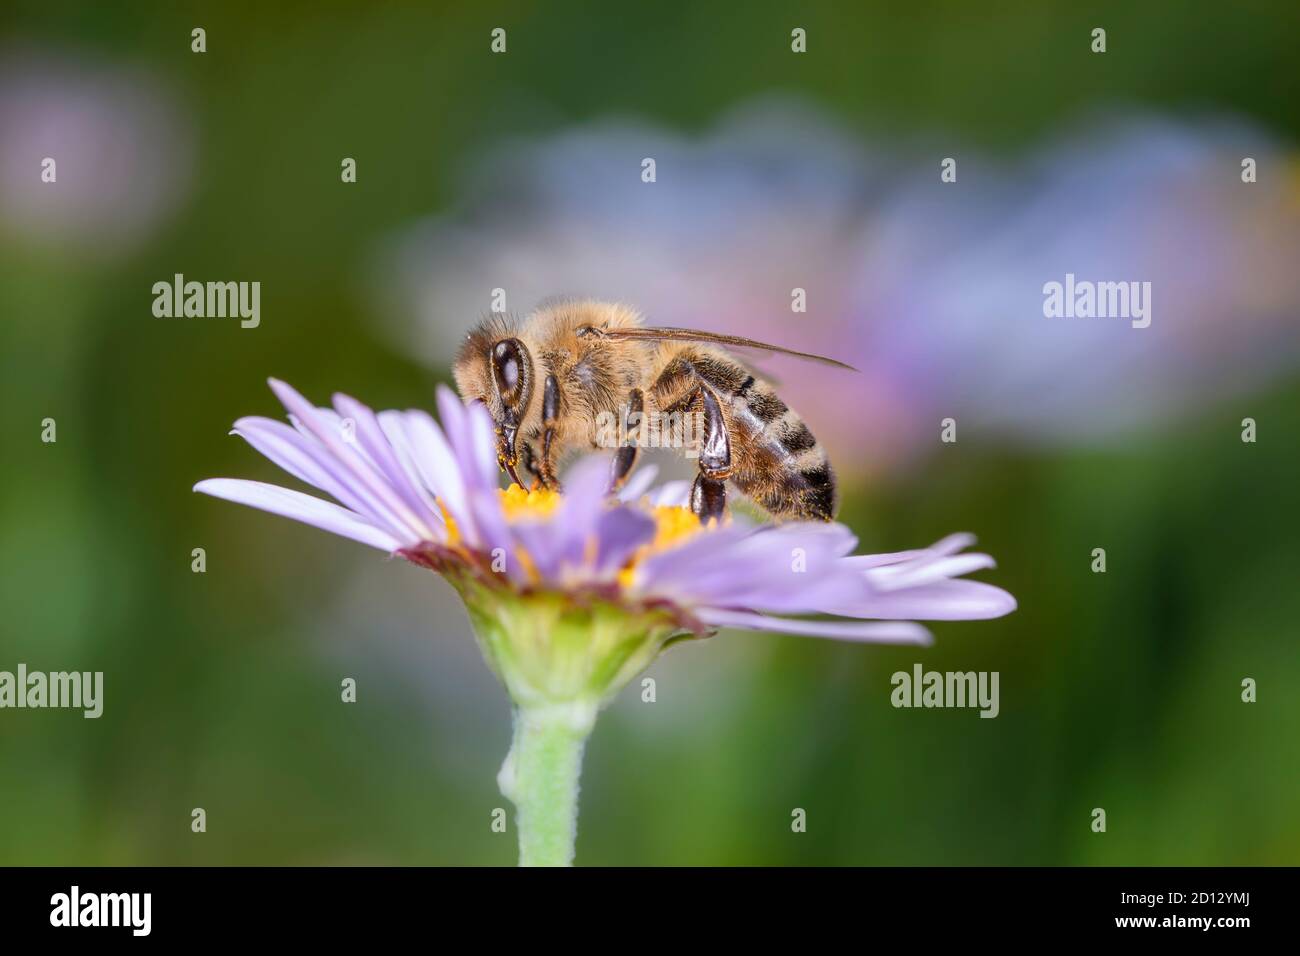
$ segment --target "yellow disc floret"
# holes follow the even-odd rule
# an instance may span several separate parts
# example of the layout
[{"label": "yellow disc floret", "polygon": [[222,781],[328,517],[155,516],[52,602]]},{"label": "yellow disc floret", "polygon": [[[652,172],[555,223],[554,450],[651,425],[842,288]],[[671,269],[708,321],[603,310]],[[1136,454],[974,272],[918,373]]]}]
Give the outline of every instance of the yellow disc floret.
[{"label": "yellow disc floret", "polygon": [[634,585],[638,564],[652,554],[678,546],[703,529],[698,517],[689,508],[677,506],[655,506],[650,513],[656,524],[655,536],[650,543],[640,548],[618,575],[620,585],[626,588]]},{"label": "yellow disc floret", "polygon": [[656,506],[651,514],[656,523],[656,535],[649,547],[650,551],[662,550],[678,545],[703,529],[699,517],[687,507],[679,506]]},{"label": "yellow disc floret", "polygon": [[562,500],[560,494],[552,490],[542,487],[526,490],[519,485],[512,483],[508,488],[500,492],[506,518],[510,521],[533,518],[547,518],[558,508]]},{"label": "yellow disc floret", "polygon": [[[650,506],[644,500],[640,510],[655,521],[654,537],[635,552],[618,573],[618,583],[627,589],[634,585],[639,564],[652,555],[677,547],[706,528],[689,508],[680,506]],[[504,515],[509,523],[552,519],[562,502],[562,494],[540,486],[528,490],[514,483],[499,493]],[[460,530],[449,512],[440,505],[446,528],[448,546],[454,549],[461,547]],[[521,549],[515,556],[532,579],[538,579],[531,556]],[[588,560],[595,562],[597,541],[593,535]]]},{"label": "yellow disc floret", "polygon": [[447,546],[456,547],[460,542],[460,532],[457,523],[445,506],[438,502],[439,510],[444,521],[447,537]]}]

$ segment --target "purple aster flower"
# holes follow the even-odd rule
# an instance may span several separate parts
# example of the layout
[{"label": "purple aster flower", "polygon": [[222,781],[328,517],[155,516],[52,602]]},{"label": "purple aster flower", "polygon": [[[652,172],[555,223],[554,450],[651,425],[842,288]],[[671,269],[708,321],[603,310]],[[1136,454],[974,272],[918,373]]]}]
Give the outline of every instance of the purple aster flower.
[{"label": "purple aster flower", "polygon": [[687,483],[674,481],[652,491],[653,468],[636,473],[616,499],[605,498],[608,463],[592,458],[574,467],[563,492],[501,488],[493,426],[485,409],[465,405],[446,387],[437,393],[441,423],[419,410],[375,412],[348,396],[336,395],[333,409],[315,407],[286,383],[270,381],[289,414],[289,424],[258,417],[238,419],[233,431],[290,474],[335,500],[256,481],[221,479],[201,480],[194,490],[279,514],[374,547],[441,573],[461,594],[489,665],[503,681],[516,707],[516,738],[498,782],[519,808],[521,863],[570,863],[576,822],[576,788],[582,748],[599,708],[675,639],[736,627],[880,643],[929,643],[929,632],[906,619],[981,619],[1005,615],[1017,606],[1010,593],[960,576],[994,565],[990,556],[963,551],[974,539],[956,534],[927,549],[879,555],[852,555],[857,539],[845,526],[832,523],[751,524],[738,517],[704,527],[686,506]]}]

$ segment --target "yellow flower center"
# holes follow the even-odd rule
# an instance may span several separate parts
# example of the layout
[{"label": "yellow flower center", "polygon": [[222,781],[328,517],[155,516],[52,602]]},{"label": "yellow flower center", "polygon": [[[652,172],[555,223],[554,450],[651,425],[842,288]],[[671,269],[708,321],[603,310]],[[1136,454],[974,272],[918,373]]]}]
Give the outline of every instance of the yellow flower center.
[{"label": "yellow flower center", "polygon": [[[618,574],[619,584],[627,588],[634,583],[638,565],[649,556],[677,546],[704,529],[696,515],[688,507],[674,506],[655,506],[648,510],[656,525],[653,539],[637,550]],[[546,519],[554,514],[562,502],[562,495],[552,490],[540,487],[529,490],[512,483],[508,488],[499,491],[505,516],[511,522],[534,519]],[[456,547],[460,542],[460,532],[453,517],[439,505],[446,524],[449,546]],[[532,564],[527,554],[519,554],[527,567]]]},{"label": "yellow flower center", "polygon": [[531,490],[526,490],[519,485],[513,483],[500,493],[506,518],[511,522],[523,519],[544,518],[551,516],[561,503],[561,495],[554,491],[540,486]]},{"label": "yellow flower center", "polygon": [[703,529],[698,517],[688,507],[674,506],[655,506],[650,514],[657,524],[653,541],[639,549],[619,573],[618,578],[620,586],[627,588],[634,584],[638,565],[652,554],[677,546]]},{"label": "yellow flower center", "polygon": [[455,520],[442,503],[438,500],[437,504],[442,517],[444,521],[447,534],[447,545],[451,547],[457,546],[460,541],[460,534],[459,529]]},{"label": "yellow flower center", "polygon": [[688,508],[681,506],[657,506],[653,509],[652,516],[656,522],[656,530],[654,540],[647,547],[651,551],[663,550],[676,545],[691,537],[703,528],[697,515]]}]

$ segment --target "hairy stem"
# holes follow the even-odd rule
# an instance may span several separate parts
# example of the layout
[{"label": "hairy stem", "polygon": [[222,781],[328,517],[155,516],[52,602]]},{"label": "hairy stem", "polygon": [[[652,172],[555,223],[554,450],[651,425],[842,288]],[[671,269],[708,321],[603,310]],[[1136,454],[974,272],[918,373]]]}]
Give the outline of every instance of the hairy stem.
[{"label": "hairy stem", "polygon": [[515,712],[513,744],[498,777],[501,790],[516,806],[521,866],[572,866],[575,849],[580,771],[584,747],[595,717],[594,705],[573,704],[517,708]]}]

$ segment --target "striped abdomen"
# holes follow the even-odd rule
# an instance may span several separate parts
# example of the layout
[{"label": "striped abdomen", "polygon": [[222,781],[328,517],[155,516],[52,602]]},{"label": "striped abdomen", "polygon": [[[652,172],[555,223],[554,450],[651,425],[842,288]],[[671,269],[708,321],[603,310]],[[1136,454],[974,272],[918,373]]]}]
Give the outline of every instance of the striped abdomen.
[{"label": "striped abdomen", "polygon": [[801,418],[767,384],[755,378],[749,370],[719,350],[703,348],[682,349],[668,364],[659,378],[655,397],[661,408],[686,392],[689,378],[696,376],[713,389],[721,402],[728,425],[733,466],[730,482],[774,516],[785,519],[832,520],[837,506],[836,482],[825,452]]}]

